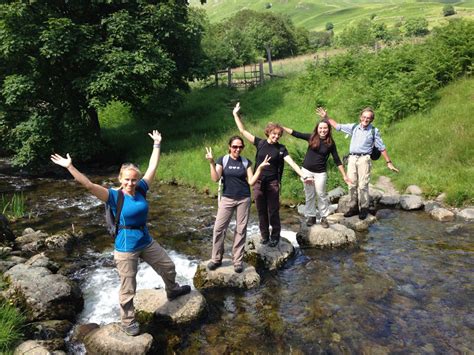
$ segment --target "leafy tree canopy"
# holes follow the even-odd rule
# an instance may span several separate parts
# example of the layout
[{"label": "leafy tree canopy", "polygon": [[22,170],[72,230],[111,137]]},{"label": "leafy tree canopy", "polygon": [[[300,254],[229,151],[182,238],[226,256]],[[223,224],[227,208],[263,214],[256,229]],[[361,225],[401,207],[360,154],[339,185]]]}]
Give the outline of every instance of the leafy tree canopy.
[{"label": "leafy tree canopy", "polygon": [[100,131],[97,110],[112,100],[127,102],[136,110],[159,108],[155,113],[169,113],[175,104],[180,90],[187,88],[187,81],[201,75],[199,67],[202,58],[200,44],[203,28],[197,17],[189,16],[187,0],[98,1],[51,1],[40,0],[31,2],[13,1],[3,1],[0,5],[0,132],[5,152],[14,152],[14,164],[21,166],[35,167],[48,158],[53,149],[74,154],[76,160],[86,160],[100,152]]}]

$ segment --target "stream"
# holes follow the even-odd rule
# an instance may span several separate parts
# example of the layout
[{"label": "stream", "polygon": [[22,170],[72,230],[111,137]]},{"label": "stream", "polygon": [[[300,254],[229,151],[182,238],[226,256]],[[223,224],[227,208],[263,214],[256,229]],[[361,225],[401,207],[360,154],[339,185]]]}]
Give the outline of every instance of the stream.
[{"label": "stream", "polygon": [[[359,247],[339,250],[299,249],[296,239],[299,221],[296,210],[284,207],[281,212],[283,229],[282,236],[290,240],[297,248],[295,256],[279,271],[261,271],[261,286],[247,291],[215,290],[204,293],[210,308],[209,316],[200,323],[179,334],[180,340],[174,349],[181,353],[430,353],[474,353],[474,242],[474,224],[460,221],[445,223],[434,221],[425,213],[393,210],[371,227],[368,232],[358,234]],[[72,277],[80,283],[85,301],[84,310],[78,315],[77,324],[93,322],[103,324],[119,321],[118,296],[119,279],[113,264],[113,242],[106,232],[103,205],[71,179],[36,178],[32,179],[0,174],[0,192],[8,198],[14,192],[23,191],[29,216],[11,224],[17,236],[28,226],[51,234],[73,228],[84,231],[88,238],[69,255],[58,251],[51,255],[63,262],[82,261],[83,265]],[[188,188],[154,183],[147,196],[150,203],[149,226],[152,235],[169,253],[176,265],[178,282],[191,284],[198,263],[211,257],[212,231],[217,200]],[[137,288],[163,287],[163,281],[145,264],[140,264]],[[95,182],[107,185],[113,184],[114,177],[88,174]],[[252,205],[249,234],[258,233],[256,212]],[[81,344],[70,344],[69,353],[74,354],[86,353]],[[226,239],[226,252],[230,252],[231,232]]]}]

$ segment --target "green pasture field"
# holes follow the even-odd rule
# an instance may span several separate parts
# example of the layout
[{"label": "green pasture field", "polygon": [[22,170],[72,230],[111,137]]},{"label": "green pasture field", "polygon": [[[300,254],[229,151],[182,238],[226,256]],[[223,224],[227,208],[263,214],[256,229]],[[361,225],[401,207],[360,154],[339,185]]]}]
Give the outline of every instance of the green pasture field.
[{"label": "green pasture field", "polygon": [[[212,22],[218,22],[233,15],[240,10],[247,9],[258,11],[271,11],[288,15],[296,26],[301,26],[310,30],[321,31],[325,29],[325,24],[331,21],[334,25],[334,30],[336,34],[347,25],[362,19],[375,15],[374,21],[386,23],[390,27],[411,17],[426,17],[431,27],[442,24],[447,20],[441,11],[446,4],[452,4],[457,12],[456,17],[474,17],[474,0],[457,1],[449,0],[430,1],[402,0],[379,1],[361,0],[344,1],[340,0],[331,1],[315,0],[300,1],[296,0],[277,1],[261,0],[208,0],[205,5],[200,5],[199,0],[190,0],[192,6],[205,8],[208,15]],[[265,8],[269,3],[273,4],[270,9]]]}]

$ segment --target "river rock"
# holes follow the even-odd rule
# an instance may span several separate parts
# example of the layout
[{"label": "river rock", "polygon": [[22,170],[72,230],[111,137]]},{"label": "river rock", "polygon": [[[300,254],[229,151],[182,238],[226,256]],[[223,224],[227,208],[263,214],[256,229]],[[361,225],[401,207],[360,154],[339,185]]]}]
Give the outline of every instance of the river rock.
[{"label": "river rock", "polygon": [[419,186],[415,185],[410,185],[406,188],[405,193],[405,194],[409,194],[421,196],[422,194],[422,190]]},{"label": "river rock", "polygon": [[0,259],[4,259],[9,256],[12,250],[12,248],[10,247],[0,247]]},{"label": "river rock", "polygon": [[338,213],[343,213],[347,212],[350,208],[349,204],[350,198],[350,196],[349,195],[345,195],[341,197],[340,198],[338,202],[338,207],[336,211]]},{"label": "river rock", "polygon": [[153,338],[150,334],[146,333],[135,336],[129,336],[121,330],[119,323],[114,323],[103,326],[88,333],[84,338],[84,344],[88,354],[93,355],[138,355],[147,354],[153,344]]},{"label": "river rock", "polygon": [[354,244],[356,243],[357,239],[354,231],[340,224],[331,224],[329,228],[324,228],[320,225],[314,225],[308,228],[303,223],[302,226],[296,237],[298,242],[301,247],[333,248],[341,247]]},{"label": "river rock", "polygon": [[430,213],[430,216],[434,219],[443,222],[449,222],[454,220],[455,218],[455,214],[450,211],[444,208],[435,208],[437,209],[433,209]]},{"label": "river rock", "polygon": [[63,232],[58,233],[48,237],[45,240],[45,244],[48,249],[60,249],[65,250],[69,252],[71,251],[77,239],[76,236],[68,232],[63,231]]},{"label": "river rock", "polygon": [[83,300],[81,292],[77,285],[66,277],[62,275],[54,274],[46,268],[23,264],[19,264],[6,271],[5,276],[10,280],[10,286],[6,293],[11,300],[23,307],[27,310],[26,315],[29,321],[51,319],[66,319],[73,320],[78,312],[82,310],[83,304]]},{"label": "river rock", "polygon": [[400,198],[400,204],[402,209],[407,210],[417,210],[422,208],[423,206],[423,201],[421,197],[417,195],[401,195]]},{"label": "river rock", "polygon": [[343,225],[353,230],[358,231],[364,231],[368,230],[369,226],[377,221],[377,218],[370,213],[365,220],[360,220],[358,215],[350,217],[346,217],[341,213],[337,213],[327,217],[327,219],[330,223],[334,223],[334,224],[338,223]]},{"label": "river rock", "polygon": [[457,217],[458,216],[469,221],[474,221],[474,207],[471,207],[463,209],[457,213]]},{"label": "river rock", "polygon": [[20,236],[15,239],[15,243],[19,246],[46,239],[48,236],[48,234],[41,231],[42,230],[35,231],[31,228],[26,228],[23,232],[21,236]]},{"label": "river rock", "polygon": [[40,253],[33,256],[25,262],[25,265],[29,265],[35,267],[44,267],[51,271],[52,273],[56,273],[59,269],[59,264],[55,262],[50,260],[44,253]]},{"label": "river rock", "polygon": [[243,263],[244,270],[241,274],[234,271],[232,260],[228,259],[223,259],[220,267],[212,271],[207,268],[207,265],[210,260],[200,263],[197,268],[193,281],[195,287],[200,289],[221,288],[231,288],[250,289],[260,285],[260,277],[253,266]]},{"label": "river rock", "polygon": [[374,186],[378,189],[384,192],[384,194],[389,195],[399,195],[399,193],[392,182],[390,178],[385,176],[380,176]]},{"label": "river rock", "polygon": [[29,340],[20,344],[15,350],[13,354],[16,355],[28,355],[32,354],[37,355],[51,355],[52,353],[45,347],[38,342],[33,340]]},{"label": "river rock", "polygon": [[428,213],[429,213],[433,210],[441,207],[441,205],[440,203],[436,201],[431,201],[425,201],[424,204],[424,211]]},{"label": "river rock", "polygon": [[83,343],[84,341],[85,336],[94,330],[100,328],[100,326],[96,323],[89,323],[85,324],[82,324],[76,325],[72,334],[71,339],[72,342],[79,342]]},{"label": "river rock", "polygon": [[436,197],[435,200],[436,201],[441,203],[445,203],[444,202],[447,196],[446,193],[442,193]]},{"label": "river rock", "polygon": [[4,215],[0,213],[0,246],[12,246],[16,237],[14,235],[10,228],[9,222],[5,215]]},{"label": "river rock", "polygon": [[140,289],[136,294],[134,301],[134,305],[137,313],[137,317],[141,324],[153,319],[159,322],[171,323],[175,325],[182,325],[189,324],[203,316],[207,308],[206,300],[198,290],[192,290],[189,294],[181,296],[171,301],[168,300],[164,289]]},{"label": "river rock", "polygon": [[369,188],[369,195],[370,205],[375,206],[376,206],[383,196],[383,191],[379,190],[375,188]]},{"label": "river rock", "polygon": [[295,250],[292,244],[285,238],[281,238],[277,246],[271,247],[267,244],[261,244],[259,235],[254,235],[254,236],[247,238],[245,250],[244,260],[257,268],[264,268],[270,270],[275,270],[283,266],[294,254]]},{"label": "river rock", "polygon": [[328,192],[328,197],[331,204],[337,203],[339,201],[340,197],[344,196],[346,193],[342,187],[338,186],[338,187]]},{"label": "river rock", "polygon": [[379,201],[380,204],[384,206],[393,207],[397,207],[400,203],[400,195],[396,194],[394,195],[388,194],[384,194]]},{"label": "river rock", "polygon": [[47,340],[57,338],[64,339],[72,328],[73,324],[67,320],[48,320],[46,321],[36,322],[28,324],[27,330],[27,334],[30,339],[41,340]]}]

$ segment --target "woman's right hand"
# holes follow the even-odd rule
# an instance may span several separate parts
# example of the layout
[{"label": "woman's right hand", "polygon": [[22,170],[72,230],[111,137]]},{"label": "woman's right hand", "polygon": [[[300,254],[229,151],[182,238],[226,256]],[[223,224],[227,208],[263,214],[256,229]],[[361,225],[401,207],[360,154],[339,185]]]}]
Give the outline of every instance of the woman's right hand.
[{"label": "woman's right hand", "polygon": [[52,162],[63,167],[67,169],[68,168],[72,165],[72,160],[69,154],[68,152],[65,158],[58,154],[52,154],[51,157],[50,156]]},{"label": "woman's right hand", "polygon": [[233,115],[238,115],[238,114],[240,110],[240,102],[237,102],[237,103],[233,110]]},{"label": "woman's right hand", "polygon": [[211,164],[213,161],[212,148],[210,147],[206,147],[206,153],[205,157]]},{"label": "woman's right hand", "polygon": [[320,119],[324,119],[328,118],[328,116],[327,112],[324,108],[320,107],[319,106],[316,110],[316,113],[322,118]]},{"label": "woman's right hand", "polygon": [[266,155],[264,159],[260,165],[259,164],[258,169],[260,169],[260,170],[265,168],[266,167],[270,165],[269,160],[272,158],[268,155]]}]

